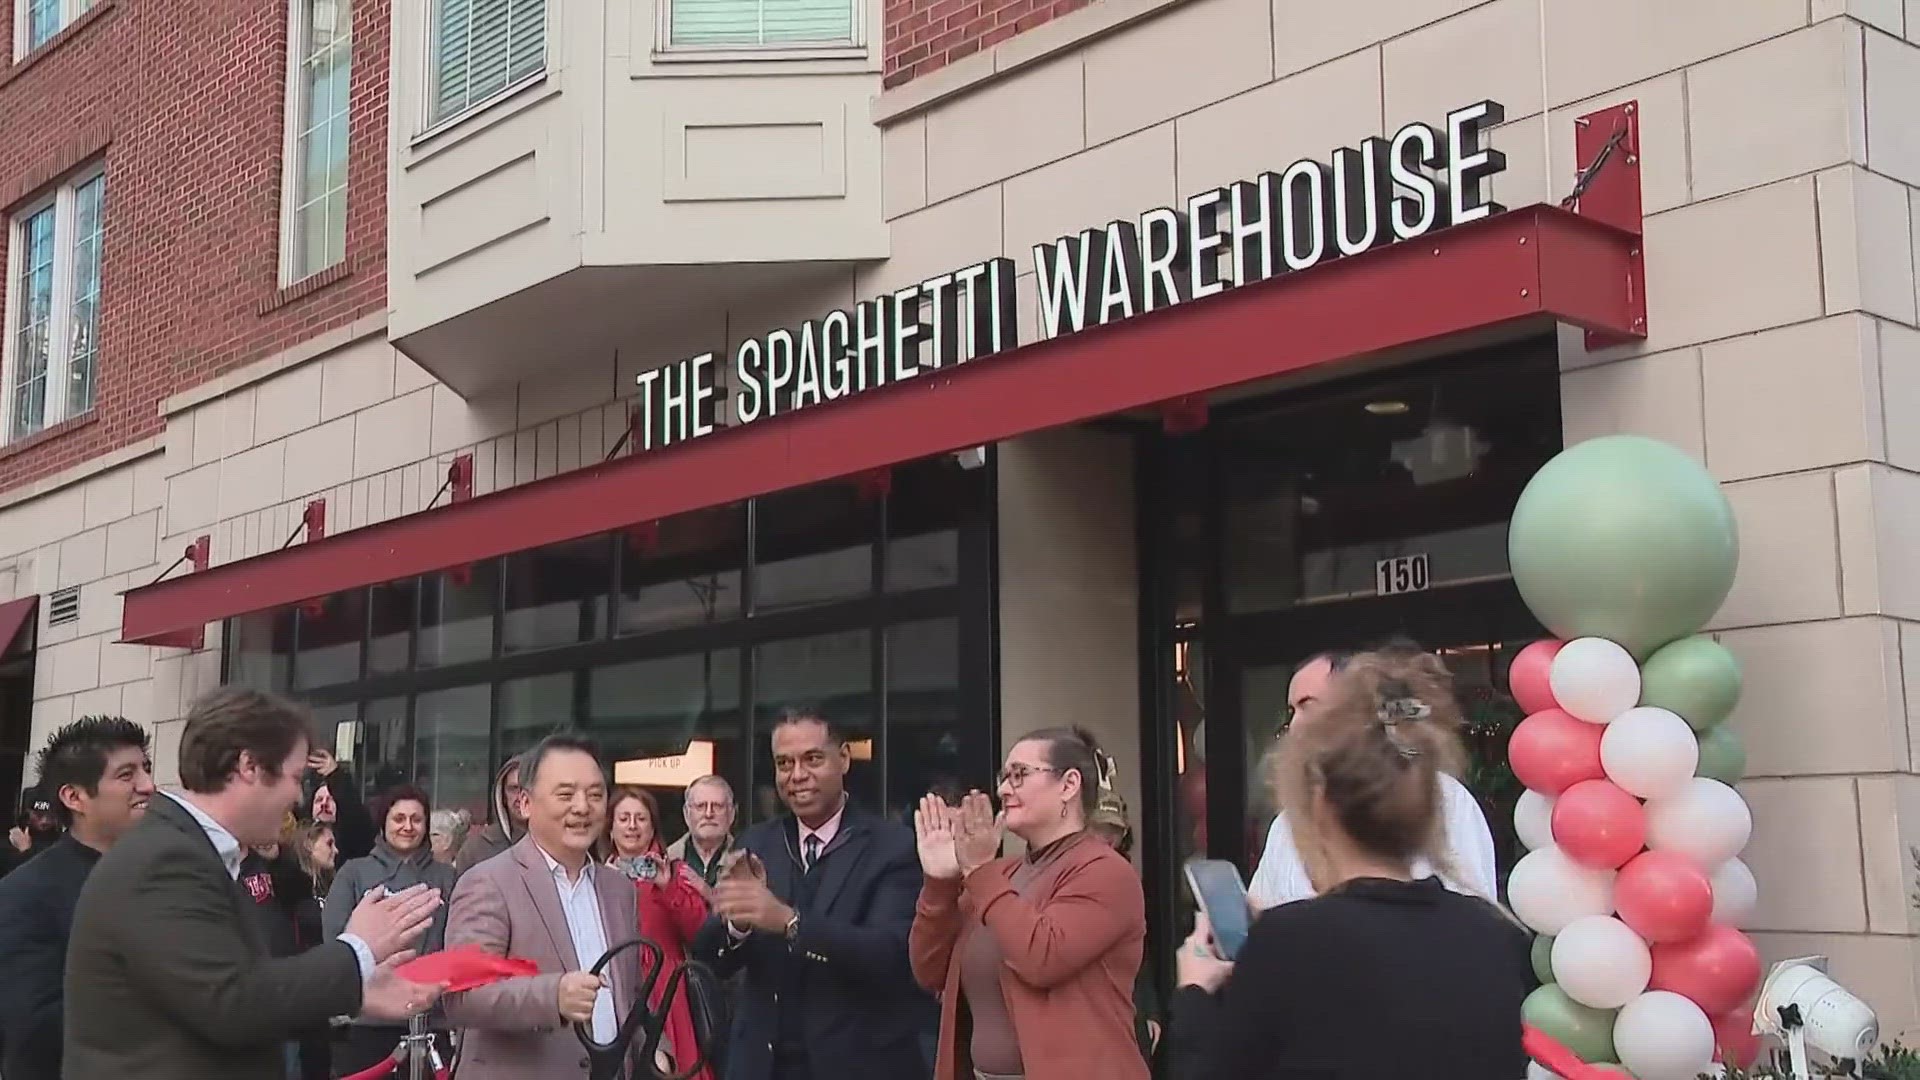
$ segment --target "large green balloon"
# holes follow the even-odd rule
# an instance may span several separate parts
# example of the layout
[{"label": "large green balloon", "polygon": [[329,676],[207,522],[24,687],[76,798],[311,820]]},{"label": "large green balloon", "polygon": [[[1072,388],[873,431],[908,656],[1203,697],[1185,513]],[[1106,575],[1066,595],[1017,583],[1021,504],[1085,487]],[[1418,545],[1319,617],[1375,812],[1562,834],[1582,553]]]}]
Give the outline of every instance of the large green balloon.
[{"label": "large green balloon", "polygon": [[1683,717],[1696,732],[1705,732],[1725,719],[1733,710],[1740,697],[1743,679],[1739,663],[1725,647],[1707,636],[1693,636],[1676,641],[1659,649],[1643,664],[1641,705],[1662,707]]},{"label": "large green balloon", "polygon": [[1544,985],[1552,984],[1556,981],[1551,966],[1551,953],[1553,938],[1547,935],[1536,935],[1532,943],[1531,952],[1531,961],[1533,972],[1540,983]]},{"label": "large green balloon", "polygon": [[1744,776],[1746,757],[1743,741],[1731,725],[1721,724],[1699,736],[1699,756],[1695,775],[1715,779],[1731,786],[1736,784]]},{"label": "large green balloon", "polygon": [[1582,1060],[1591,1063],[1616,1061],[1617,1056],[1613,1041],[1613,1027],[1618,1010],[1594,1009],[1575,1002],[1556,985],[1546,985],[1535,990],[1523,1003],[1523,1021],[1559,1042]]},{"label": "large green balloon", "polygon": [[1717,483],[1698,463],[1670,445],[1639,436],[1621,435],[1592,439],[1563,450],[1539,470],[1522,493],[1512,515],[1509,536],[1510,565],[1516,585],[1533,614],[1558,638],[1596,636],[1613,640],[1643,660],[1661,646],[1699,630],[1717,610],[1732,586],[1738,556],[1737,523]]}]

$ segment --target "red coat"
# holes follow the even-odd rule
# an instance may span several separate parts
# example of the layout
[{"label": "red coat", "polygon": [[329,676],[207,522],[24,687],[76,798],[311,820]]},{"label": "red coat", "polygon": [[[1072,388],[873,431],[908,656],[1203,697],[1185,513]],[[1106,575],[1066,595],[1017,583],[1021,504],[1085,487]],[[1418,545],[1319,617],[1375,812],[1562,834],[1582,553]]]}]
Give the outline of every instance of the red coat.
[{"label": "red coat", "polygon": [[[669,883],[636,882],[639,932],[663,950],[663,969],[656,981],[649,1006],[657,1007],[673,970],[684,962],[688,947],[708,916],[709,908],[694,874],[683,862],[671,862]],[[679,1061],[694,1043],[694,1029],[684,990],[676,999],[668,1017],[667,1034]],[[713,1080],[712,1069],[707,1066],[691,1080]]]}]

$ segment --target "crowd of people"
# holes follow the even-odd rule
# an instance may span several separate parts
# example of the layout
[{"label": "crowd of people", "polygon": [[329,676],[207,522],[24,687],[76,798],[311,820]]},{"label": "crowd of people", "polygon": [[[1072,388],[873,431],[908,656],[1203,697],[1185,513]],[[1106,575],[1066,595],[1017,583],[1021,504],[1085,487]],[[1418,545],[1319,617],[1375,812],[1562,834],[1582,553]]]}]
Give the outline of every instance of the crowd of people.
[{"label": "crowd of people", "polygon": [[[1047,727],[1012,742],[992,791],[928,793],[906,826],[852,803],[845,788],[852,757],[847,733],[815,708],[785,711],[769,730],[780,812],[735,834],[736,795],[723,777],[703,776],[683,792],[684,834],[668,845],[654,792],[611,784],[594,743],[563,730],[500,765],[486,821],[475,824],[408,784],[363,801],[348,767],[309,743],[307,710],[268,693],[222,687],[192,705],[179,747],[180,792],[155,788],[146,730],[126,719],[89,717],[56,731],[37,760],[49,830],[13,838],[19,864],[0,883],[0,1078],[330,1080],[381,1067],[420,1017],[461,1080],[585,1077],[593,1065],[574,1029],[610,1045],[636,1007],[659,1019],[657,1035],[626,1061],[626,1075],[716,1080],[823,1080],[845,1076],[950,1080],[1095,1080],[1417,1075],[1521,1080],[1520,1002],[1533,987],[1526,935],[1495,901],[1491,831],[1459,779],[1461,719],[1444,664],[1412,647],[1318,655],[1298,669],[1269,774],[1282,809],[1251,885],[1252,931],[1234,961],[1223,959],[1203,915],[1177,956],[1177,988],[1163,1013],[1146,956],[1146,901],[1112,759],[1083,728]],[[449,949],[513,957],[538,971],[456,990],[406,977],[407,959]],[[678,985],[664,975],[686,964],[712,977]],[[616,948],[642,936],[651,955]],[[656,955],[663,971],[639,1001]]]}]

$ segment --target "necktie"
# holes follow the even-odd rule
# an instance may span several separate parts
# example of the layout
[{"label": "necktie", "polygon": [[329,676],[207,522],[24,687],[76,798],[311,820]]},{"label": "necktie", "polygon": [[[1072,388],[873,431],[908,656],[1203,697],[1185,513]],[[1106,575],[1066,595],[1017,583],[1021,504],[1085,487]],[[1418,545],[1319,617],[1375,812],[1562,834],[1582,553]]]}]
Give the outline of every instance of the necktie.
[{"label": "necktie", "polygon": [[804,870],[810,871],[818,860],[820,849],[820,841],[818,835],[809,835],[804,842]]}]

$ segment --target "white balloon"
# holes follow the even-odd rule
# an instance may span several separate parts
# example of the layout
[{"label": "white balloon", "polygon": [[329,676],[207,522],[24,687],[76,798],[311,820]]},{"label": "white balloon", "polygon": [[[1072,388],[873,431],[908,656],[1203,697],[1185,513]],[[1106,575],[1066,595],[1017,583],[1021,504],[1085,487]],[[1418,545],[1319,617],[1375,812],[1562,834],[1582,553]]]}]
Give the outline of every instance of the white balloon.
[{"label": "white balloon", "polygon": [[1671,851],[1687,857],[1708,873],[1742,852],[1750,838],[1752,828],[1751,813],[1738,791],[1719,781],[1703,777],[1693,777],[1673,795],[1646,802],[1647,842],[1649,849]]},{"label": "white balloon", "polygon": [[1710,876],[1713,898],[1712,923],[1743,929],[1757,906],[1757,884],[1749,867],[1739,858],[1731,858],[1715,869]]},{"label": "white balloon", "polygon": [[1694,1002],[1679,994],[1666,991],[1650,991],[1623,1006],[1614,1023],[1614,1043],[1621,1063],[1639,1080],[1693,1080],[1710,1067],[1715,1041],[1711,1020]]},{"label": "white balloon", "polygon": [[1656,707],[1637,707],[1624,712],[1607,725],[1601,744],[1602,763],[1609,780],[1641,800],[1673,795],[1692,777],[1698,765],[1699,749],[1697,738],[1688,723],[1672,711]]},{"label": "white balloon", "polygon": [[1555,981],[1567,995],[1582,1004],[1597,1009],[1618,1009],[1645,993],[1650,979],[1652,961],[1648,944],[1622,921],[1609,916],[1588,916],[1573,921],[1552,939],[1551,963]]},{"label": "white balloon", "polygon": [[1589,869],[1573,862],[1556,846],[1547,846],[1529,853],[1516,864],[1510,875],[1508,886],[1509,901],[1514,914],[1529,927],[1541,934],[1556,935],[1576,920],[1584,917],[1610,915],[1613,911],[1613,886],[1617,871]]},{"label": "white balloon", "polygon": [[1537,850],[1552,845],[1551,819],[1555,798],[1531,789],[1525,789],[1520,796],[1514,809],[1514,822],[1518,838],[1529,851]]},{"label": "white balloon", "polygon": [[1639,667],[1627,650],[1612,641],[1600,638],[1581,638],[1567,643],[1554,657],[1549,668],[1549,682],[1554,698],[1566,712],[1583,721],[1606,724],[1635,706],[1641,693],[1641,677]]}]

